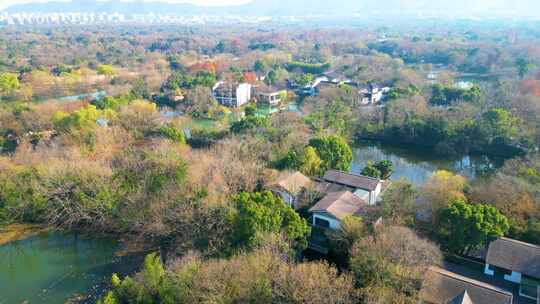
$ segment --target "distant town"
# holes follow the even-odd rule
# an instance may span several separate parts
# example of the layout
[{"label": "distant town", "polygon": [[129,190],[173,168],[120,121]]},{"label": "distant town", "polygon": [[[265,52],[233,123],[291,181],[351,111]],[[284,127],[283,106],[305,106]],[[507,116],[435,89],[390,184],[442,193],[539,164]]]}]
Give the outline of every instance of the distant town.
[{"label": "distant town", "polygon": [[[179,25],[230,24],[247,24],[251,23],[255,24],[260,23],[269,22],[276,18],[255,16],[251,17],[229,15],[231,16],[215,16],[209,15],[187,16],[148,13],[146,14],[125,14],[117,12],[113,13],[90,13],[84,12],[62,13],[44,13],[22,12],[16,13],[0,12],[0,25],[83,25],[106,24],[175,24]],[[288,20],[295,20],[295,17],[289,17]]]}]

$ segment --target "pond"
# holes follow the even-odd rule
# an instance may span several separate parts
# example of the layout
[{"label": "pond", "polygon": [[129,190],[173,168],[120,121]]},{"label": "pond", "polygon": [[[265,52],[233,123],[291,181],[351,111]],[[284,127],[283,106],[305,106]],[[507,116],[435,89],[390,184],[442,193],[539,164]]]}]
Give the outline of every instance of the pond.
[{"label": "pond", "polygon": [[99,92],[80,94],[79,95],[67,96],[58,98],[59,101],[70,102],[77,101],[85,99],[95,100],[99,100],[104,98],[108,96],[107,92],[103,91],[97,91]]},{"label": "pond", "polygon": [[390,160],[394,164],[395,170],[390,179],[395,180],[402,178],[406,178],[415,185],[420,185],[428,179],[436,170],[447,170],[464,176],[470,179],[480,178],[488,176],[496,169],[502,166],[505,160],[501,159],[495,159],[477,155],[469,156],[450,157],[437,155],[431,151],[412,147],[394,146],[383,145],[378,142],[365,142],[357,143],[353,149],[353,162],[351,171],[359,174],[369,161],[373,161]]},{"label": "pond", "polygon": [[85,294],[90,296],[82,303],[94,303],[99,295],[103,293],[113,273],[128,274],[137,269],[142,259],[140,255],[133,255],[121,257],[114,256],[119,244],[115,241],[110,239],[90,238],[82,235],[71,233],[46,232],[0,246],[0,304],[21,303],[64,303],[67,299]]}]

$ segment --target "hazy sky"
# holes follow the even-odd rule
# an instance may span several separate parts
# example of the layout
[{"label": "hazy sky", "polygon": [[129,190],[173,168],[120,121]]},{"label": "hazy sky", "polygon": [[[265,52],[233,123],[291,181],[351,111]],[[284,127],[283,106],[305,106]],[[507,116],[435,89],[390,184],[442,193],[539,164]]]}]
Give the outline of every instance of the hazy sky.
[{"label": "hazy sky", "polygon": [[[161,2],[180,3],[191,3],[201,5],[219,5],[238,4],[242,4],[250,1],[248,0],[143,0],[146,1],[157,1]],[[42,2],[59,1],[64,1],[69,2],[69,0],[0,0],[0,9],[3,9],[11,5],[17,4],[30,3]],[[99,1],[105,1],[101,0]]]},{"label": "hazy sky", "polygon": [[[309,3],[315,7],[324,7],[330,4],[335,8],[341,5],[345,7],[354,7],[359,10],[366,9],[390,10],[396,12],[402,11],[427,12],[437,12],[446,15],[453,15],[460,16],[467,15],[498,16],[502,15],[515,17],[532,16],[540,18],[540,0],[332,0],[266,0],[267,2],[260,1],[268,7],[272,7],[274,3],[277,7],[274,9],[282,9],[296,5],[302,7]],[[251,0],[142,0],[145,1],[156,1],[176,3],[190,3],[207,6],[214,5],[243,4]],[[64,1],[70,0],[0,0],[0,10],[14,4],[33,2]],[[291,4],[291,6],[283,5],[283,3]],[[132,1],[130,0],[120,0],[123,1]]]}]

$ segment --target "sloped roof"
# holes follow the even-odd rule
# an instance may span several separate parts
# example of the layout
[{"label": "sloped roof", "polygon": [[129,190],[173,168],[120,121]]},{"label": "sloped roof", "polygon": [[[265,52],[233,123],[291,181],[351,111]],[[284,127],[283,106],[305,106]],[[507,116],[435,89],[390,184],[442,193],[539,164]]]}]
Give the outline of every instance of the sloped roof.
[{"label": "sloped roof", "polygon": [[465,290],[449,302],[446,304],[474,304],[470,298],[467,291]]},{"label": "sloped roof", "polygon": [[[456,303],[493,304],[512,304],[512,293],[489,284],[485,283],[459,275],[437,267],[431,267],[427,273],[420,293],[420,299],[426,303],[433,304],[452,304]],[[456,300],[468,301],[464,297],[466,292],[469,302],[453,302]]]},{"label": "sloped roof", "polygon": [[333,192],[329,193],[316,204],[308,211],[313,212],[325,212],[340,220],[346,217],[351,215],[360,216],[367,214],[369,207],[366,202],[353,194],[349,191],[342,191],[338,192]]},{"label": "sloped roof", "polygon": [[490,243],[486,258],[486,262],[492,265],[509,270],[519,272],[525,275],[537,278],[540,278],[540,246],[535,245],[507,238],[500,238]]},{"label": "sloped roof", "polygon": [[326,172],[323,178],[326,182],[334,183],[347,186],[349,187],[361,189],[369,191],[374,191],[381,181],[380,179],[349,173],[347,173],[335,170],[330,170]]},{"label": "sloped roof", "polygon": [[302,191],[303,188],[307,187],[311,183],[310,179],[301,173],[297,171],[293,172],[288,171],[282,172],[275,182],[271,187],[278,187],[286,191],[291,194],[297,194]]}]

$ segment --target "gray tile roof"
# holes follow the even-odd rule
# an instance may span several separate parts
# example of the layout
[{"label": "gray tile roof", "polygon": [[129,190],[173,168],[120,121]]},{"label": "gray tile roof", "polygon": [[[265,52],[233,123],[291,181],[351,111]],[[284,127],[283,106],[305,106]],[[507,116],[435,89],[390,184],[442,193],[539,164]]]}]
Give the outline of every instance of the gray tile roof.
[{"label": "gray tile roof", "polygon": [[381,181],[380,179],[376,178],[368,177],[334,170],[330,170],[326,172],[323,178],[326,182],[338,184],[354,188],[361,189],[369,191],[374,191]]},{"label": "gray tile roof", "polygon": [[365,201],[356,196],[352,193],[348,191],[341,191],[339,192],[333,192],[329,193],[316,204],[308,211],[313,212],[325,212],[340,220],[341,220],[347,216],[355,215],[356,216],[362,216],[368,213],[370,208]]},{"label": "gray tile roof", "polygon": [[420,293],[420,298],[424,303],[435,304],[454,304],[452,301],[463,299],[462,295],[466,292],[469,299],[468,303],[481,304],[512,304],[512,293],[488,284],[459,275],[437,267],[431,267],[427,273]]},{"label": "gray tile roof", "polygon": [[486,263],[509,270],[519,272],[525,275],[540,279],[540,246],[535,245],[507,238],[500,238],[490,243],[486,258]]},{"label": "gray tile roof", "polygon": [[465,290],[449,302],[446,304],[474,304],[470,298],[467,291]]}]

